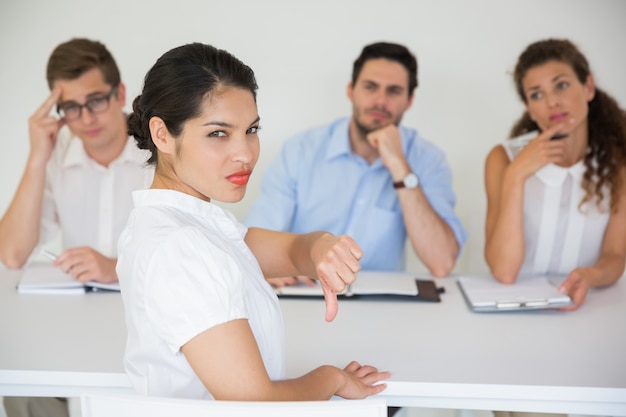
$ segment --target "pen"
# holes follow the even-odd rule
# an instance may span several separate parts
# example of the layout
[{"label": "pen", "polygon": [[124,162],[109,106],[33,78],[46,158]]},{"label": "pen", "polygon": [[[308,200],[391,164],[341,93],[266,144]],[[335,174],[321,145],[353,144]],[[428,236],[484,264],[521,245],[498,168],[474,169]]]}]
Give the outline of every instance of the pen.
[{"label": "pen", "polygon": [[41,254],[45,256],[49,259],[54,262],[57,258],[57,255],[47,250],[43,249],[41,250]]}]

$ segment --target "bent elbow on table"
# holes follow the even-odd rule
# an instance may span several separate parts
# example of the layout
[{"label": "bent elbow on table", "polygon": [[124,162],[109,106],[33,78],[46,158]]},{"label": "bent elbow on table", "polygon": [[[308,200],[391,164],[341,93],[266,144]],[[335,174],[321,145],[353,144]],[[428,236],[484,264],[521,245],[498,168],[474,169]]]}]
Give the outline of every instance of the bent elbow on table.
[{"label": "bent elbow on table", "polygon": [[11,250],[0,250],[0,261],[6,268],[11,269],[19,269],[23,267],[28,259],[28,255],[21,254],[19,251]]},{"label": "bent elbow on table", "polygon": [[493,277],[499,282],[505,284],[511,284],[515,283],[519,271],[517,268],[503,267],[495,267],[490,265],[490,271]]}]

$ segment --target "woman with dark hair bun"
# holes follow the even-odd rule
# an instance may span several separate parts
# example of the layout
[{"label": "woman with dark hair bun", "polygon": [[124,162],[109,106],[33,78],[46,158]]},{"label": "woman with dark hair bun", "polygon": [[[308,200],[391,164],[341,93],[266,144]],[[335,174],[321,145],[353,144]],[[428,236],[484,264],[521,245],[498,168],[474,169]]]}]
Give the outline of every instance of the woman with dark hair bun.
[{"label": "woman with dark hair bun", "polygon": [[299,378],[285,380],[285,351],[281,310],[276,295],[264,277],[303,275],[318,277],[323,287],[327,306],[326,319],[331,321],[337,313],[337,294],[353,281],[360,266],[361,249],[350,237],[318,232],[301,235],[245,227],[230,213],[214,204],[213,200],[232,203],[242,200],[259,155],[259,117],[256,104],[257,83],[251,69],[229,53],[207,45],[195,43],[172,49],[157,60],[146,76],[142,93],[135,100],[128,121],[129,133],[134,136],[139,147],[151,151],[150,162],[156,165],[152,188],[132,194],[135,206],[119,242],[118,272],[126,314],[128,333],[125,361],[126,370],[136,390],[149,395],[227,400],[324,400],[336,395],[353,400],[382,392],[386,384],[378,384],[390,374],[353,361],[343,369],[332,366],[322,366]]},{"label": "woman with dark hair bun", "polygon": [[549,39],[530,44],[519,57],[514,73],[515,87],[527,110],[512,128],[511,139],[495,147],[488,155],[485,168],[485,180],[488,203],[486,225],[485,257],[494,277],[503,283],[513,283],[520,274],[560,274],[568,276],[560,286],[561,291],[570,295],[575,304],[568,309],[578,308],[584,301],[589,289],[613,284],[623,275],[626,259],[626,115],[611,96],[597,87],[586,58],[571,41],[559,39]]}]

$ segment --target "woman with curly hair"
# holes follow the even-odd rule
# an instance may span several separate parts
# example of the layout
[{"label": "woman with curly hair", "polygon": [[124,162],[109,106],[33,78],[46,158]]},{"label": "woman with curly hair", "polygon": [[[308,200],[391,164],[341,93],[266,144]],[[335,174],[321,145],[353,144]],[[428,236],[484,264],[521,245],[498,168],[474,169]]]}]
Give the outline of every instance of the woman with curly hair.
[{"label": "woman with curly hair", "polygon": [[514,73],[516,89],[527,110],[511,130],[511,139],[493,148],[485,161],[485,183],[488,202],[486,224],[485,256],[494,278],[505,283],[513,283],[520,274],[562,274],[568,276],[559,289],[571,296],[574,302],[572,309],[578,308],[584,301],[589,288],[609,285],[617,281],[625,270],[626,258],[626,114],[612,97],[597,87],[587,60],[574,44],[567,40],[549,39],[530,44],[519,57]]}]

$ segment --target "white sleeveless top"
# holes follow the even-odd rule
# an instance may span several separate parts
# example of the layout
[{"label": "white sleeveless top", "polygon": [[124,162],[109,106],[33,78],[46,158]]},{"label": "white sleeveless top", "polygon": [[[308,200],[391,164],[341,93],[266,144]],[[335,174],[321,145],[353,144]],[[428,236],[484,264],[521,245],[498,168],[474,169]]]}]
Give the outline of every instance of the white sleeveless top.
[{"label": "white sleeveless top", "polygon": [[[604,191],[604,196],[600,209],[594,199],[579,207],[585,193],[582,187],[582,179],[586,169],[582,160],[566,169],[553,164],[547,165],[528,178],[525,184],[523,213],[525,246],[525,258],[519,274],[567,274],[577,267],[593,266],[599,256],[605,231],[610,214],[610,194],[607,187]],[[511,161],[521,149],[514,139],[503,142],[503,147]]]}]

